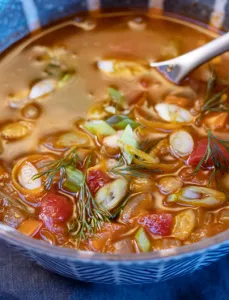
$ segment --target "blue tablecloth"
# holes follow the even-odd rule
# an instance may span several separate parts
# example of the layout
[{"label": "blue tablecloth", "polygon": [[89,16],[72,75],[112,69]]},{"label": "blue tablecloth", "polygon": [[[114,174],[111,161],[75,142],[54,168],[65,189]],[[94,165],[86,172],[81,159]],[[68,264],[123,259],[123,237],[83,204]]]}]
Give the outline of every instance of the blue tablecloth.
[{"label": "blue tablecloth", "polygon": [[0,300],[7,300],[76,300],[121,300],[125,299],[156,300],[202,300],[206,299],[211,300],[229,300],[229,256],[226,257],[206,268],[190,275],[165,282],[134,286],[120,286],[99,284],[87,283],[76,281],[56,275],[41,268],[34,263],[29,261],[0,241]]}]

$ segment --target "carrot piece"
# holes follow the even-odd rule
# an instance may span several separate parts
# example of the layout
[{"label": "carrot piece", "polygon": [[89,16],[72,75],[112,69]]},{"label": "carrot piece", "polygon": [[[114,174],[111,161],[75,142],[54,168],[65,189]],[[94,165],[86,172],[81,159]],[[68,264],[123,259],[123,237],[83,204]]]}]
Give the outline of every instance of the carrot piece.
[{"label": "carrot piece", "polygon": [[34,219],[29,219],[25,221],[18,227],[18,231],[19,231],[24,234],[29,236],[33,236],[38,232],[42,225],[42,222]]}]

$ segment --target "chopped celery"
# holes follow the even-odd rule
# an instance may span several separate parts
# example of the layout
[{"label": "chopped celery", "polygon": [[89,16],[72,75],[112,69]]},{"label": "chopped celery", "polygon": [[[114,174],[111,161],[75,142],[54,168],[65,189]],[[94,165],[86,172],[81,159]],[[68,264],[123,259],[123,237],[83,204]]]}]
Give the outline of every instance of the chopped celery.
[{"label": "chopped celery", "polygon": [[128,164],[131,164],[132,160],[134,156],[134,155],[130,153],[127,151],[125,146],[129,145],[135,147],[133,148],[138,148],[138,143],[135,138],[134,135],[133,131],[130,125],[127,125],[120,139],[120,147],[122,151],[123,155],[126,160]]},{"label": "chopped celery", "polygon": [[119,90],[115,89],[116,88],[109,87],[108,89],[108,93],[112,100],[118,104],[121,105],[123,104],[125,100],[124,97]]},{"label": "chopped celery", "polygon": [[85,123],[84,127],[93,134],[97,135],[97,136],[101,135],[104,136],[108,136],[116,133],[116,131],[108,124],[105,121],[101,120],[93,120]]},{"label": "chopped celery", "polygon": [[107,123],[115,128],[115,129],[120,130],[125,129],[127,125],[130,125],[132,129],[133,129],[137,128],[140,124],[131,119],[127,116],[119,115],[115,115],[106,120]]},{"label": "chopped celery", "polygon": [[139,248],[142,252],[146,252],[150,251],[151,247],[151,244],[146,234],[144,229],[142,228],[140,228],[137,232],[135,236],[135,239],[137,243]]},{"label": "chopped celery", "polygon": [[73,192],[77,192],[80,188],[84,181],[84,177],[83,173],[79,170],[74,168],[75,167],[69,166],[65,168],[66,176],[67,176],[67,180],[64,182],[63,187],[68,189]]}]

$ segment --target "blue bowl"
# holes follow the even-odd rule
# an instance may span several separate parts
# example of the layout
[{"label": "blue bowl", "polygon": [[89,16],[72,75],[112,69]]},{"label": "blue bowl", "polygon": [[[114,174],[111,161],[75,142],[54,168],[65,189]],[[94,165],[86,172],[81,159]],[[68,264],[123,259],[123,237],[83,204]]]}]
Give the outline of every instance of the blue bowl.
[{"label": "blue bowl", "polygon": [[[23,235],[6,225],[0,224],[0,238],[45,268],[64,276],[84,281],[113,284],[135,284],[155,282],[169,279],[192,272],[210,264],[229,252],[229,231],[225,232],[197,243],[177,248],[148,253],[124,255],[113,255],[79,251],[52,246],[41,241],[35,240]],[[131,11],[148,10],[156,7],[159,13],[168,15],[175,14],[180,17],[201,22],[225,31],[229,31],[229,1],[219,0],[202,0],[198,1],[188,0],[111,0],[42,0],[0,0],[0,53],[19,40],[28,35],[34,30],[75,14],[96,10],[101,12],[114,11]]]}]

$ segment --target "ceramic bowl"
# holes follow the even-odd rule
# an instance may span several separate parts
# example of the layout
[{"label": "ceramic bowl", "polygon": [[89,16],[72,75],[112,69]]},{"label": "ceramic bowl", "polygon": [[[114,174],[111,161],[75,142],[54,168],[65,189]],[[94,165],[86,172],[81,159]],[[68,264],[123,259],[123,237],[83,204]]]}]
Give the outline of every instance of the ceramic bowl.
[{"label": "ceramic bowl", "polygon": [[[225,232],[197,243],[174,249],[163,250],[159,252],[145,253],[137,255],[115,255],[78,251],[52,246],[40,241],[32,239],[19,233],[15,230],[4,225],[0,224],[0,238],[7,243],[45,268],[64,276],[84,281],[113,284],[135,284],[155,282],[169,279],[192,272],[210,264],[229,252],[229,231]],[[77,13],[83,13],[94,10],[104,13],[108,11],[149,11],[153,8],[157,8],[157,13],[166,15],[175,14],[177,18],[185,18],[190,21],[194,20],[227,31],[229,30],[229,1],[223,0],[201,0],[197,1],[187,0],[107,0],[25,0],[18,1],[11,0],[0,0],[0,53],[21,39],[40,27],[46,26],[63,18],[69,17]]]}]

